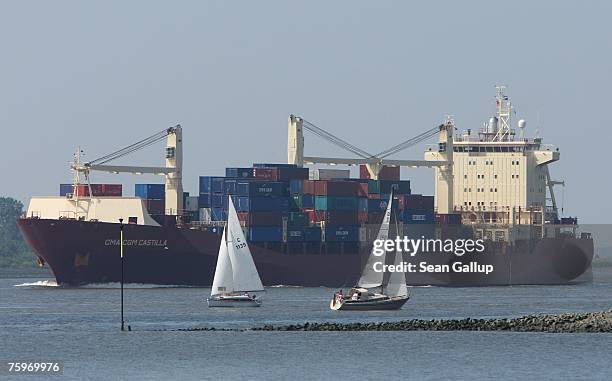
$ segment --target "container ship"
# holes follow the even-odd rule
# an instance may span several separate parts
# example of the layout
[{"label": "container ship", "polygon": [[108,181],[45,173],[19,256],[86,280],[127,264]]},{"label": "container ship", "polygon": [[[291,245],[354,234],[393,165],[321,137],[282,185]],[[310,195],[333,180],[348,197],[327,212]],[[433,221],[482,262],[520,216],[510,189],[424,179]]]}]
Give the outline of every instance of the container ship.
[{"label": "container ship", "polygon": [[[60,185],[60,196],[31,198],[26,214],[17,221],[22,233],[36,253],[40,265],[49,265],[59,285],[117,282],[120,278],[119,236],[120,220],[124,221],[125,281],[134,283],[211,286],[229,198],[233,199],[264,285],[327,286],[351,286],[358,279],[390,196],[394,189],[393,209],[399,232],[405,236],[426,239],[482,239],[486,248],[485,253],[458,255],[442,251],[403,257],[407,263],[448,266],[460,260],[465,264],[492,265],[490,274],[476,271],[425,271],[406,274],[408,285],[473,286],[528,284],[565,284],[588,280],[594,243],[589,233],[580,231],[577,218],[560,217],[553,186],[564,183],[552,180],[547,166],[560,158],[559,149],[543,143],[541,138],[524,138],[525,120],[518,121],[517,130],[510,125],[513,108],[502,85],[497,87],[495,115],[477,131],[467,130],[457,135],[453,119],[377,154],[369,154],[298,116],[288,117],[288,163],[258,163],[242,168],[226,168],[225,176],[200,176],[197,195],[182,192],[182,129],[180,124],[98,159],[82,164],[80,150],[75,154],[73,183]],[[136,184],[133,197],[123,195],[122,184],[96,184],[89,182],[93,171],[158,174],[166,179],[164,184]],[[165,167],[111,166],[108,162],[165,139]],[[304,156],[304,131],[320,136],[359,157],[354,159]],[[400,167],[432,167],[435,178],[435,196],[412,194],[410,180],[400,180]],[[423,160],[395,160],[388,157],[436,135],[439,142],[426,148]],[[359,178],[351,178],[349,169],[316,168],[320,165],[359,165]]]}]

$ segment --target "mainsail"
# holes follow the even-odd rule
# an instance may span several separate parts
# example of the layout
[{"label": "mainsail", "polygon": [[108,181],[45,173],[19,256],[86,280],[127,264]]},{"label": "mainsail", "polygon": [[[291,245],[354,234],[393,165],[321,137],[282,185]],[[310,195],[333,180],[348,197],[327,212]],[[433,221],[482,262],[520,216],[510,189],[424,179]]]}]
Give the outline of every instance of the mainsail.
[{"label": "mainsail", "polygon": [[[373,250],[375,249],[372,249],[357,285],[358,287],[369,288],[380,287],[383,283],[384,272],[376,272],[373,265],[377,262],[385,263],[386,255],[378,256],[374,255]],[[389,199],[383,220],[376,238],[378,240],[386,240],[388,239],[391,216],[393,197],[393,191],[392,191]]]},{"label": "mainsail", "polygon": [[227,245],[233,273],[233,285],[234,291],[263,291],[264,289],[255,265],[235,209],[231,196],[229,196],[228,219],[227,229],[228,233],[228,240]]},{"label": "mainsail", "polygon": [[227,293],[230,293],[234,291],[233,275],[232,266],[229,255],[226,238],[226,231],[224,229],[219,249],[217,262],[211,292],[211,296]]}]

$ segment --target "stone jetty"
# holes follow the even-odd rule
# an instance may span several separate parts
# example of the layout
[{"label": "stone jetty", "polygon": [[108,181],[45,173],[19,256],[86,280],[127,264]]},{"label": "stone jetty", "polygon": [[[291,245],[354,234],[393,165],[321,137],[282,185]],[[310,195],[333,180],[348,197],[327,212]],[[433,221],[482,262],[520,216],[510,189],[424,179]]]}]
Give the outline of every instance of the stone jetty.
[{"label": "stone jetty", "polygon": [[275,325],[266,325],[251,329],[257,331],[496,331],[529,332],[572,333],[587,332],[612,333],[612,310],[603,312],[575,313],[568,313],[553,315],[529,315],[516,318],[478,319],[469,318],[461,319],[440,319],[424,320],[418,319],[389,322],[345,323],[330,322],[310,323],[273,326]]}]

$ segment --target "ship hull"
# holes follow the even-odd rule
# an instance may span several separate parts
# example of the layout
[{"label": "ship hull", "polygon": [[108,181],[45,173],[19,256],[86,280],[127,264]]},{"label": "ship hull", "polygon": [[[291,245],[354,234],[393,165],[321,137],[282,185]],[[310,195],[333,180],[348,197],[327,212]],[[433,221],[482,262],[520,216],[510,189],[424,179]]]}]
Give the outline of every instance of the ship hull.
[{"label": "ship hull", "polygon": [[[414,257],[404,256],[404,260],[419,269],[422,262],[435,267],[447,265],[450,271],[419,271],[407,274],[408,285],[465,286],[478,286],[528,284],[564,284],[578,282],[589,271],[593,254],[593,243],[591,239],[561,238],[540,239],[525,247],[493,246],[484,254],[458,257],[453,254],[437,253]],[[174,227],[135,225],[124,225],[124,281],[130,283],[200,286],[209,287],[212,283],[220,239],[220,235],[203,230]],[[116,282],[120,281],[121,269],[119,250],[119,224],[88,221],[36,219],[19,219],[18,224],[27,241],[41,259],[49,265],[59,284],[70,285]],[[313,252],[312,247],[280,244],[249,244],[257,268],[264,285],[282,285],[344,287],[355,285],[369,248],[354,250],[341,245],[339,251],[330,252],[324,243],[317,243],[318,249]],[[466,265],[473,262],[493,266],[494,271],[487,273],[475,271],[455,271],[455,261]]]}]

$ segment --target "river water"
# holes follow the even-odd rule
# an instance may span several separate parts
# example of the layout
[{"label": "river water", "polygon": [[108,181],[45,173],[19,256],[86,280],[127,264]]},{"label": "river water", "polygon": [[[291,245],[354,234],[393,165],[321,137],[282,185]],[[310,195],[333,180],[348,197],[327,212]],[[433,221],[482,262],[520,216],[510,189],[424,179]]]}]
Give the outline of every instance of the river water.
[{"label": "river water", "polygon": [[567,378],[612,380],[612,334],[566,334],[487,332],[219,332],[183,332],[176,329],[207,327],[246,329],[263,325],[330,321],[345,322],[388,321],[407,319],[512,317],[527,314],[598,311],[612,309],[612,268],[594,269],[594,283],[565,286],[531,286],[459,288],[420,287],[411,289],[412,299],[399,311],[375,312],[338,312],[329,310],[329,299],[335,290],[326,288],[268,287],[261,309],[209,309],[204,301],[210,289],[143,285],[127,285],[125,291],[125,316],[133,332],[120,332],[120,292],[117,284],[70,288],[56,287],[50,275],[12,272],[0,273],[0,360],[51,360],[64,362],[64,373],[59,379],[83,380],[136,379],[156,380],[243,379],[367,379],[371,380],[406,379],[552,379]]}]

